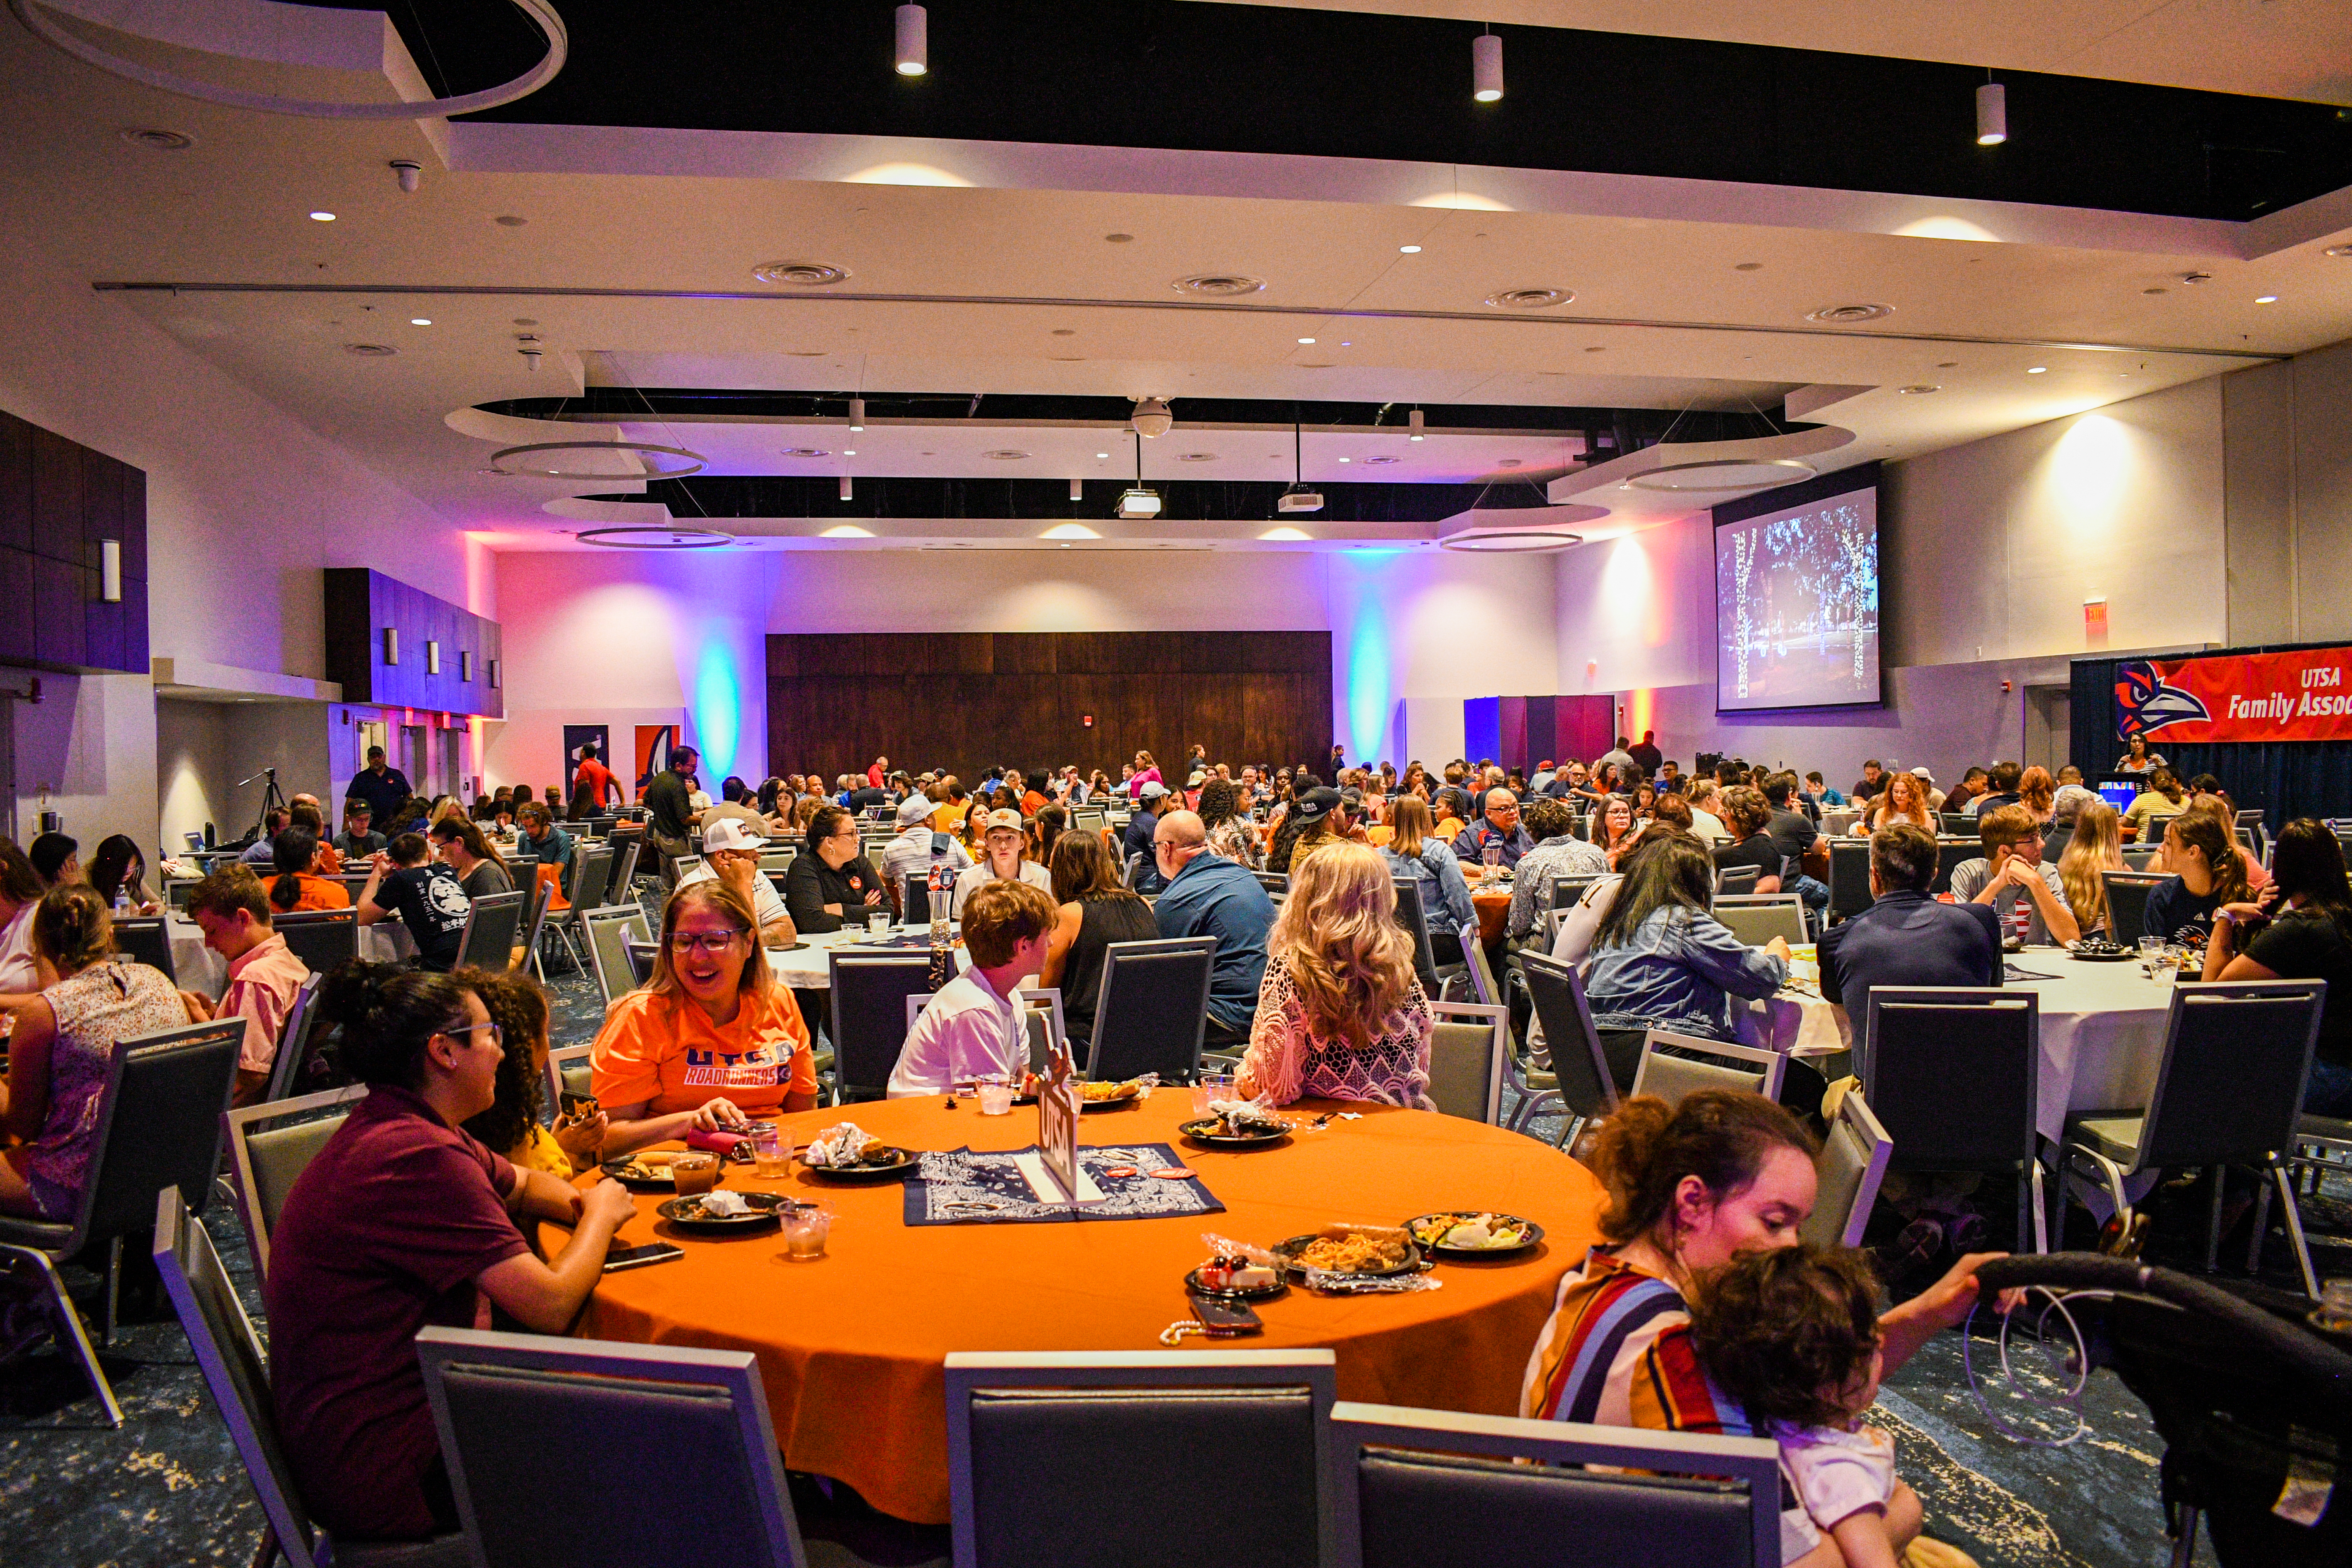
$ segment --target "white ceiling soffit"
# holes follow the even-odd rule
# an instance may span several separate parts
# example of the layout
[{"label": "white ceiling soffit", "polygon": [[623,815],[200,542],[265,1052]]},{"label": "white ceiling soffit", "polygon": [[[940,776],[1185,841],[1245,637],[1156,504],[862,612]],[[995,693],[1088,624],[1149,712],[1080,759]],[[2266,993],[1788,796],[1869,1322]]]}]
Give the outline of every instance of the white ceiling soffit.
[{"label": "white ceiling soffit", "polygon": [[451,167],[472,174],[573,174],[751,179],[978,189],[1235,198],[1759,226],[2196,258],[2253,259],[2352,226],[2352,187],[2313,199],[2248,223],[1993,201],[1653,176],[1303,155],[846,135],[461,121],[449,127]]},{"label": "white ceiling soffit", "polygon": [[1697,39],[1930,61],[2352,105],[2352,8],[2336,0],[2148,0],[2120,6],[2112,0],[1238,0],[1246,4],[1456,19],[1481,24],[1530,26]]},{"label": "white ceiling soffit", "polygon": [[1631,493],[1649,492],[1672,497],[1678,511],[1808,478],[1834,466],[1809,460],[1853,444],[1853,432],[1828,425],[1776,437],[1711,442],[1659,443],[1565,475],[1547,486],[1547,498],[1558,504],[1583,496],[1617,498]]},{"label": "white ceiling soffit", "polygon": [[635,527],[659,527],[670,525],[675,520],[666,502],[613,501],[562,496],[543,502],[541,510],[561,518],[604,526]]}]

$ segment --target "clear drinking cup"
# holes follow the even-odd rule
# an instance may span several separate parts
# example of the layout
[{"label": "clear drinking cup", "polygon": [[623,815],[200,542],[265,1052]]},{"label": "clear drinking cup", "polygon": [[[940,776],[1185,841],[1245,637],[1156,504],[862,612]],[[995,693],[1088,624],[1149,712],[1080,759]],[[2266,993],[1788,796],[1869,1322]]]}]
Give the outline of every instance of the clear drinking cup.
[{"label": "clear drinking cup", "polygon": [[886,912],[869,912],[866,918],[867,928],[870,934],[877,938],[886,935],[891,923],[891,916]]},{"label": "clear drinking cup", "polygon": [[977,1085],[977,1096],[982,1115],[992,1117],[1008,1114],[1012,1109],[1014,1097],[1013,1085],[1000,1076],[982,1079]]},{"label": "clear drinking cup", "polygon": [[2152,980],[2156,978],[2166,944],[2161,937],[2143,936],[2137,944],[2143,973]]},{"label": "clear drinking cup", "polygon": [[1491,843],[1483,847],[1482,859],[1490,879],[1499,871],[1503,858],[1503,846]]},{"label": "clear drinking cup", "polygon": [[676,1193],[681,1197],[697,1195],[712,1190],[719,1184],[719,1163],[716,1155],[705,1152],[680,1154],[671,1165]]},{"label": "clear drinking cup", "polygon": [[789,1211],[782,1224],[787,1257],[793,1261],[815,1260],[824,1256],[832,1214],[828,1207],[821,1204],[803,1204]]},{"label": "clear drinking cup", "polygon": [[756,1124],[750,1134],[752,1145],[756,1173],[762,1178],[782,1178],[789,1175],[794,1143],[790,1135],[772,1124]]},{"label": "clear drinking cup", "polygon": [[1210,1080],[1210,1075],[1202,1074],[1191,1088],[1192,1115],[1196,1120],[1208,1116],[1214,1092]]}]

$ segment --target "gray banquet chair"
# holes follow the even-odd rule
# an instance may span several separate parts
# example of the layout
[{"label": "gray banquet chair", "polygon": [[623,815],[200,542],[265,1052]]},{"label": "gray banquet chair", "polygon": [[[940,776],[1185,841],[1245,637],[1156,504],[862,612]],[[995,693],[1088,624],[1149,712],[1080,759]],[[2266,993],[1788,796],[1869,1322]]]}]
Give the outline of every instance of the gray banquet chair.
[{"label": "gray banquet chair", "polygon": [[1216,1539],[1215,1559],[1254,1568],[1318,1568],[1331,1561],[1333,1521],[1324,1484],[1337,1364],[1329,1350],[1263,1351],[1203,1349],[1174,1352],[950,1353],[945,1376],[955,1568],[1074,1568],[1159,1560],[1137,1555],[1136,1545]]},{"label": "gray banquet chair", "polygon": [[1841,1099],[1817,1161],[1817,1194],[1815,1205],[1801,1230],[1802,1240],[1819,1247],[1859,1247],[1892,1152],[1893,1143],[1858,1089],[1851,1089]]},{"label": "gray banquet chair", "polygon": [[1155,1071],[1164,1084],[1190,1083],[1198,1078],[1215,947],[1213,937],[1159,939],[1109,943],[1105,950],[1087,1075],[1099,1081],[1121,1080]]},{"label": "gray banquet chair", "polygon": [[929,957],[922,951],[845,952],[836,948],[827,952],[830,995],[829,1034],[835,1047],[835,1103],[882,1099],[905,1042],[907,1024],[906,996],[929,991]]},{"label": "gray banquet chair", "polygon": [[321,911],[296,911],[273,915],[273,930],[286,941],[289,950],[317,973],[327,973],[356,956],[358,927],[355,910],[345,909]]},{"label": "gray banquet chair", "polygon": [[1877,988],[1871,992],[1860,1061],[1864,1093],[1895,1145],[1890,1168],[1901,1172],[1968,1172],[2011,1174],[2019,1180],[2018,1252],[2047,1250],[2044,1161],[2038,1127],[2040,1051],[2039,994],[2032,991],[1964,987]]},{"label": "gray banquet chair", "polygon": [[1545,1037],[1549,1069],[1540,1079],[1530,1070],[1521,1083],[1521,1109],[1513,1127],[1522,1131],[1547,1098],[1559,1104],[1565,1115],[1557,1146],[1567,1147],[1591,1119],[1614,1112],[1620,1098],[1592,1019],[1580,974],[1575,967],[1540,953],[1522,952],[1519,970]]},{"label": "gray banquet chair", "polygon": [[175,967],[171,952],[169,935],[165,916],[119,919],[111,922],[116,948],[127,960],[154,967],[176,982]]},{"label": "gray banquet chair", "polygon": [[745,1352],[599,1342],[436,1327],[419,1332],[417,1352],[465,1537],[479,1564],[662,1563],[667,1568],[803,1568],[806,1562],[756,1358]]},{"label": "gray banquet chair", "polygon": [[1656,1028],[1647,1031],[1630,1091],[1631,1096],[1653,1095],[1675,1104],[1685,1096],[1702,1089],[1722,1089],[1759,1094],[1777,1100],[1787,1058],[1776,1051],[1721,1042]]},{"label": "gray banquet chair", "polygon": [[351,1107],[370,1091],[362,1085],[229,1110],[222,1117],[236,1205],[247,1236],[257,1278],[267,1279],[269,1264],[270,1238],[295,1180],[349,1116]]},{"label": "gray banquet chair", "polygon": [[503,973],[507,970],[526,914],[525,906],[529,895],[520,890],[473,899],[461,936],[457,964]]},{"label": "gray banquet chair", "polygon": [[604,1005],[608,1009],[616,999],[636,987],[634,968],[625,945],[630,937],[644,938],[645,912],[634,903],[582,910],[578,921]]},{"label": "gray banquet chair", "polygon": [[1434,1021],[1430,1047],[1429,1093],[1440,1113],[1499,1125],[1506,1067],[1511,1054],[1507,1010],[1501,1006],[1440,1001],[1430,1004]]},{"label": "gray banquet chair", "polygon": [[315,971],[303,980],[288,1011],[273,1058],[270,1076],[262,1099],[264,1102],[282,1100],[296,1093],[299,1087],[305,1083],[310,1058],[310,1044],[317,1032],[318,995],[323,977]]}]

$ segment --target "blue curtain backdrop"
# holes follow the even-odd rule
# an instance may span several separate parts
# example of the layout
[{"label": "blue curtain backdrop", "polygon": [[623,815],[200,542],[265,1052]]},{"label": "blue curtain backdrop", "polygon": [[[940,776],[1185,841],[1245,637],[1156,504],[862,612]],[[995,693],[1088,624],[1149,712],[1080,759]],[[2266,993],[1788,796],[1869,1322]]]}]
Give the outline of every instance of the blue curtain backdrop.
[{"label": "blue curtain backdrop", "polygon": [[[2149,743],[2184,780],[2207,772],[2212,773],[2242,809],[2262,808],[2272,829],[2297,816],[2352,816],[2352,741],[2288,741],[2263,742],[2175,743],[2158,734]],[[2126,749],[2117,734],[2116,668],[2126,658],[2075,659],[2071,666],[2070,760],[2091,779],[2110,769]],[[2192,657],[2259,654],[2343,646],[2336,642],[2241,647]]]}]

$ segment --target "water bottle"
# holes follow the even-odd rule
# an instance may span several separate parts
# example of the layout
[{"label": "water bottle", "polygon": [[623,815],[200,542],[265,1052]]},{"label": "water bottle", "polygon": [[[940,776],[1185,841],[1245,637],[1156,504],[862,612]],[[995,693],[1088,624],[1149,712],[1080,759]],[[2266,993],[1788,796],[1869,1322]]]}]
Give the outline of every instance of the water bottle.
[{"label": "water bottle", "polygon": [[113,905],[113,918],[119,921],[129,917],[132,911],[127,883],[118,886]]},{"label": "water bottle", "polygon": [[926,980],[934,994],[956,976],[950,951],[950,914],[953,879],[944,861],[935,856],[929,878],[928,890],[929,964]]}]

